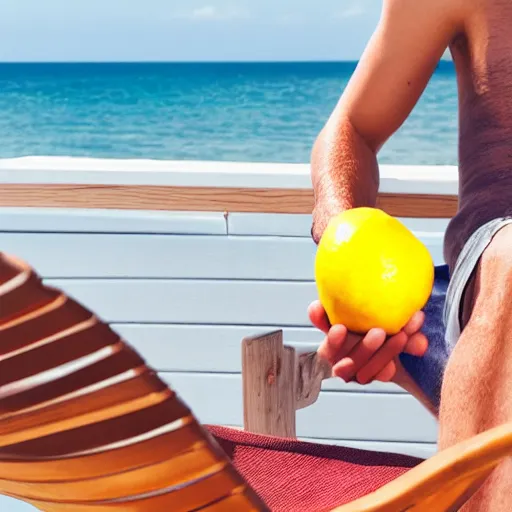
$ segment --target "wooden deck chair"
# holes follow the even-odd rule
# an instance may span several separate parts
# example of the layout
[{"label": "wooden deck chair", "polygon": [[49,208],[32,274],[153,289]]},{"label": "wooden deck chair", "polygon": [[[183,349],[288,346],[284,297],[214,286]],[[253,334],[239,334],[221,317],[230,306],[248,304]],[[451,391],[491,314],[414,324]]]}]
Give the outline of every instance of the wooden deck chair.
[{"label": "wooden deck chair", "polygon": [[[398,512],[408,510],[438,512],[456,510],[479,486],[502,459],[512,453],[512,424],[497,428],[422,462],[404,457],[302,443],[213,427],[209,430],[201,426],[192,413],[133,349],[96,316],[60,291],[44,286],[35,272],[25,263],[0,253],[0,493],[28,502],[43,511],[56,512],[163,511],[167,512],[202,511],[210,512],[284,510],[312,512],[318,510]],[[271,468],[264,458],[283,454],[295,468],[301,465],[306,476],[315,472],[323,477],[319,483],[338,482],[352,488],[357,487],[357,470],[380,470],[374,492],[364,496],[365,488],[353,502],[324,503],[315,509],[299,504],[290,495],[280,504],[262,495],[283,494],[280,478],[287,470],[286,464]],[[332,472],[332,460],[353,473]],[[257,486],[262,474],[266,477],[266,490]],[[319,485],[306,491],[311,495],[323,491]],[[297,485],[305,486],[299,477]]]}]

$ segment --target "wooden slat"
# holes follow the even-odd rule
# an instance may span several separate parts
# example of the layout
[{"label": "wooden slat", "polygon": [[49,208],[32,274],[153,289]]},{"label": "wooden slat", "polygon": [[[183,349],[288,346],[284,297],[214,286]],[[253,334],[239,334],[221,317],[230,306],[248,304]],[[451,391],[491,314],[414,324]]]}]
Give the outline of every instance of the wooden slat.
[{"label": "wooden slat", "polygon": [[[0,207],[0,230],[10,232],[75,233],[122,233],[186,235],[227,235],[227,230],[225,215],[221,212],[199,212],[161,211],[99,209],[77,208],[62,208]],[[0,184],[0,198],[2,193]]]},{"label": "wooden slat", "polygon": [[[189,211],[287,213],[302,214],[311,212],[313,208],[313,191],[309,189],[229,188],[225,187],[181,187],[138,185],[80,185],[58,184],[8,184],[2,184],[0,191],[0,206],[24,207],[59,207],[121,209],[168,210]],[[446,195],[381,193],[379,197],[377,206],[394,216],[411,217],[449,218],[455,214],[457,207],[457,196]]]},{"label": "wooden slat", "polygon": [[[117,467],[115,472],[110,474],[105,472],[98,477],[86,479],[78,479],[73,471],[73,478],[67,477],[60,481],[47,481],[33,482],[19,481],[11,477],[4,479],[0,479],[0,490],[4,493],[23,496],[30,499],[53,500],[57,495],[59,500],[71,502],[88,501],[96,501],[121,498],[177,486],[186,482],[185,475],[191,480],[204,477],[216,470],[220,470],[226,463],[223,455],[214,451],[204,442],[198,440],[190,450],[182,453],[175,453],[159,462],[149,465],[141,465],[126,471],[120,471]],[[84,462],[89,460],[84,457]]]},{"label": "wooden slat", "polygon": [[[427,443],[435,443],[437,439],[437,423],[431,414],[411,395],[379,393],[346,393],[322,391],[318,400],[314,405],[297,411],[296,422],[296,432],[298,437],[367,441]],[[241,375],[164,373],[159,375],[163,380],[179,391],[179,395],[191,408],[203,424],[238,426],[243,425],[242,394]]]},{"label": "wooden slat", "polygon": [[98,314],[104,321],[118,323],[157,323],[247,325],[277,325],[303,327],[311,325],[307,313],[307,309],[310,303],[317,298],[316,285],[312,282],[239,281],[131,279],[49,279],[45,283],[62,289]]},{"label": "wooden slat", "polygon": [[96,478],[102,475],[131,470],[139,465],[153,465],[179,454],[193,449],[201,435],[201,427],[190,417],[184,421],[185,425],[172,431],[113,450],[101,450],[87,455],[87,464],[84,464],[83,455],[67,456],[64,461],[57,456],[36,460],[29,458],[22,461],[18,460],[0,460],[0,479],[8,479],[29,482],[60,482],[64,480],[72,473],[76,479],[87,479]]},{"label": "wooden slat", "polygon": [[458,200],[457,196],[432,195],[420,194],[391,194],[381,193],[377,200],[377,206],[391,215],[399,217],[422,218],[451,218],[456,214],[458,205]]},{"label": "wooden slat", "polygon": [[[173,325],[113,324],[112,327],[138,351],[150,365],[160,371],[200,372],[217,373],[241,373],[241,342],[243,338],[260,334],[279,329],[279,327],[191,325]],[[314,328],[284,329],[284,335],[286,343],[304,351],[311,351],[319,345],[323,335],[320,331]]]},{"label": "wooden slat", "polygon": [[[182,278],[280,280],[313,280],[316,247],[312,240],[303,238],[298,239],[271,237],[232,237],[211,235],[203,236],[171,235],[42,233],[0,233],[0,249],[30,261],[44,278],[161,278]],[[440,243],[436,240],[437,247],[429,243],[438,258]]]},{"label": "wooden slat", "polygon": [[[211,236],[115,234],[35,233],[2,233],[0,225],[0,248],[25,259],[33,265],[44,278],[167,278],[230,279],[314,281],[314,264],[317,247],[310,238],[234,236]],[[436,265],[444,264],[442,234],[419,233],[418,237],[428,249]]]},{"label": "wooden slat", "polygon": [[[229,467],[206,478],[199,480],[195,483],[164,494],[147,497],[133,498],[128,501],[122,499],[111,501],[92,502],[85,501],[78,503],[65,503],[54,501],[30,500],[35,506],[46,512],[109,512],[116,511],[149,512],[162,511],[185,512],[200,510],[222,498],[228,497],[233,491],[244,490],[240,485],[240,477]],[[268,511],[263,505],[259,507],[254,502],[252,510],[261,511]],[[250,502],[246,497],[244,503]],[[244,506],[241,510],[248,510]],[[250,493],[251,499],[254,494]]]},{"label": "wooden slat", "polygon": [[[231,212],[227,218],[227,222],[228,234],[236,236],[270,236],[304,238],[311,239],[312,214],[282,214],[260,213],[245,213]],[[398,220],[414,232],[421,232],[422,234],[437,235],[442,239],[450,221],[450,218],[414,218],[398,217]],[[17,231],[9,227],[8,229],[12,231]],[[0,216],[3,214],[0,208]],[[122,212],[115,212],[121,215]],[[46,210],[36,210],[44,212]],[[48,228],[47,231],[53,231]]]}]

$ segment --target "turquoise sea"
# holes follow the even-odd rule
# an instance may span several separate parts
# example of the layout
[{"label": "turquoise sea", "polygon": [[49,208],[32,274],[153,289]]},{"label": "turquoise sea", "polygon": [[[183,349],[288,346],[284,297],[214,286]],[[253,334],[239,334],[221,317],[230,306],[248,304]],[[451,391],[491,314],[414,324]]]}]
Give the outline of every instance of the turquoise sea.
[{"label": "turquoise sea", "polygon": [[[73,155],[114,158],[136,158],[308,162],[312,143],[332,110],[355,68],[356,63],[249,63],[173,64],[169,63],[127,64],[0,64],[0,158],[27,155]],[[457,159],[457,93],[453,64],[442,62],[410,118],[381,151],[381,163],[418,164],[455,164]]]}]

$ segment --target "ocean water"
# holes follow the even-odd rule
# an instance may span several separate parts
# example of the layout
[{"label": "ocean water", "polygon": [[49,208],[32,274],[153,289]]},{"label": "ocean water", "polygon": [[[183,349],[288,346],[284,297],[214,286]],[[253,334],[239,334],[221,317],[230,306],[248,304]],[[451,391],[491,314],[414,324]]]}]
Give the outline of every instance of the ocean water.
[{"label": "ocean water", "polygon": [[[152,64],[0,64],[0,158],[30,155],[72,155],[111,158],[135,158],[291,162],[308,162],[313,141],[334,107],[355,68],[356,63]],[[451,63],[443,62],[435,73],[418,105],[404,125],[385,146],[378,157],[382,163],[414,164],[455,164],[457,160],[457,96],[455,74]]]}]

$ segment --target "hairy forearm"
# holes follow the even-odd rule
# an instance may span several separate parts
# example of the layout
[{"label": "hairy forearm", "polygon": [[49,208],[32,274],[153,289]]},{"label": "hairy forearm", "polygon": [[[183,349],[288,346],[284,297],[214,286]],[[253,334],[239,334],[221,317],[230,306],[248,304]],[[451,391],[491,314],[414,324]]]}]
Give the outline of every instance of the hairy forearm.
[{"label": "hairy forearm", "polygon": [[348,121],[339,121],[335,124],[331,120],[319,136],[313,148],[311,160],[311,172],[315,201],[312,234],[314,241],[318,242],[331,218],[344,210],[364,206],[375,206],[379,182],[378,164],[375,151],[353,127]]}]

